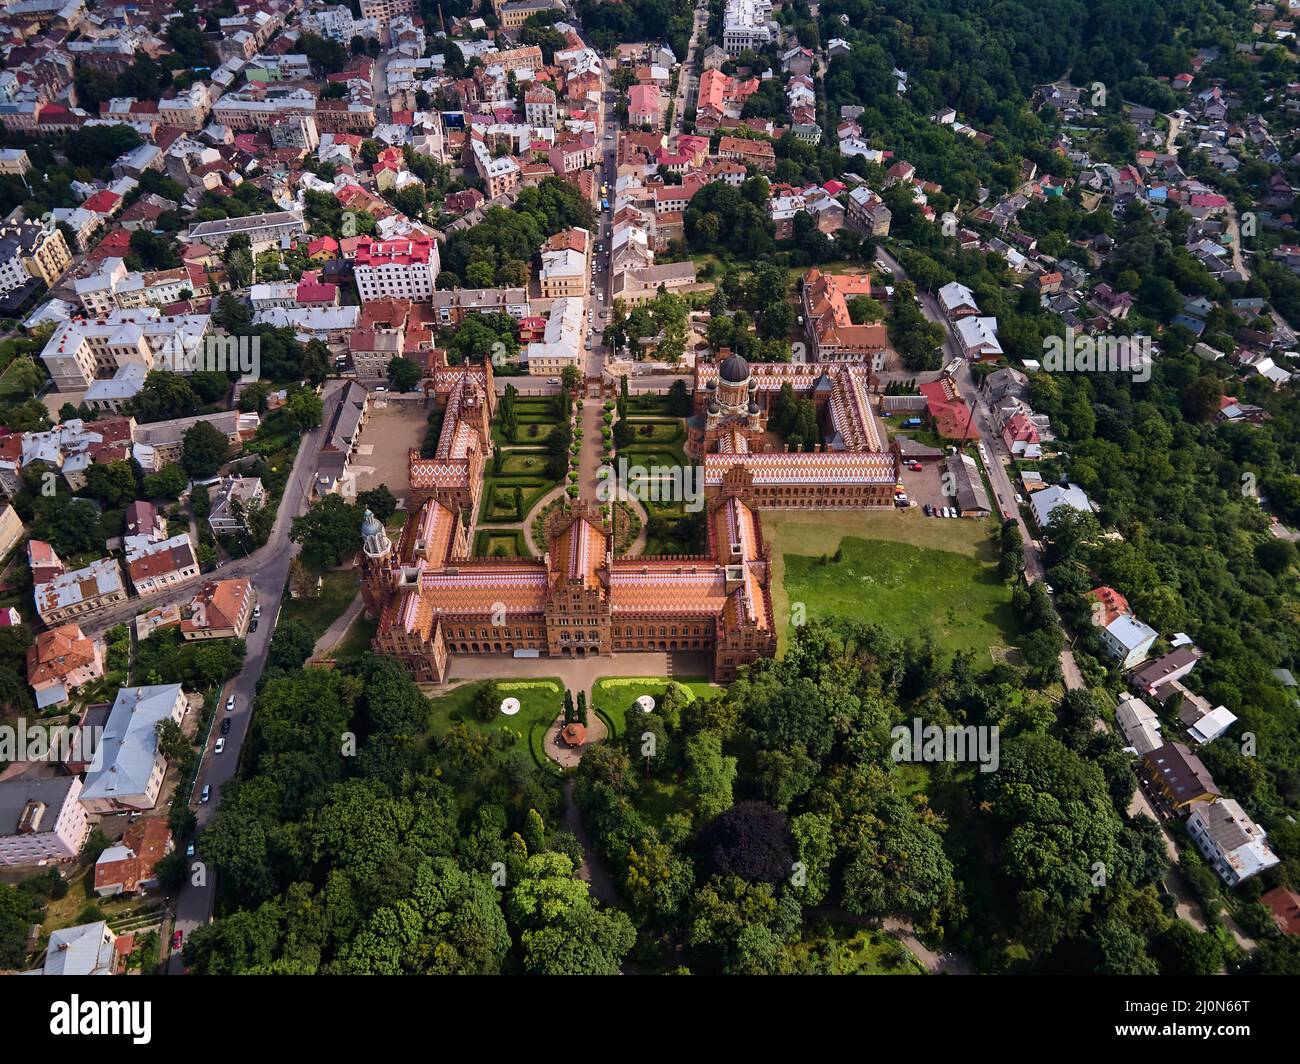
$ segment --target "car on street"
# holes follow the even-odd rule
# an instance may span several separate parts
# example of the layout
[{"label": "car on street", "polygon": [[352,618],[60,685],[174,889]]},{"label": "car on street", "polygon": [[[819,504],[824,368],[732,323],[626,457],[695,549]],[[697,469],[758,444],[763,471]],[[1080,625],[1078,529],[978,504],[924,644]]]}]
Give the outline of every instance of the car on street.
[{"label": "car on street", "polygon": [[171,949],[175,951],[180,949],[183,939],[183,931],[178,929],[173,933],[171,941]]},{"label": "car on street", "polygon": [[220,731],[222,735],[227,735],[230,731],[233,717],[223,717],[220,727]]},{"label": "car on street", "polygon": [[206,804],[210,799],[211,790],[210,789],[210,785],[205,784],[201,791],[200,804]]},{"label": "car on street", "polygon": [[261,614],[261,608],[260,604],[255,606],[252,613],[252,617],[255,619],[260,618]]},{"label": "car on street", "polygon": [[923,511],[926,517],[932,516],[933,512],[933,508],[932,505],[927,503],[923,507]]},{"label": "car on street", "polygon": [[258,627],[259,622],[257,618],[252,618],[249,629],[250,633],[252,632],[256,632]]},{"label": "car on street", "polygon": [[214,748],[214,753],[218,755],[224,752],[226,739],[223,737],[219,737],[216,741]]},{"label": "car on street", "polygon": [[919,461],[914,461],[908,464],[908,469],[912,471],[921,471],[923,467]]},{"label": "car on street", "polygon": [[187,845],[185,853],[187,858],[191,858],[195,856],[196,849],[194,841],[190,841]]},{"label": "car on street", "polygon": [[235,695],[232,694],[228,697],[225,708],[227,713],[230,713],[234,711],[236,702]]},{"label": "car on street", "polygon": [[560,384],[560,380],[557,378],[548,378],[547,383],[551,385],[556,385]]}]

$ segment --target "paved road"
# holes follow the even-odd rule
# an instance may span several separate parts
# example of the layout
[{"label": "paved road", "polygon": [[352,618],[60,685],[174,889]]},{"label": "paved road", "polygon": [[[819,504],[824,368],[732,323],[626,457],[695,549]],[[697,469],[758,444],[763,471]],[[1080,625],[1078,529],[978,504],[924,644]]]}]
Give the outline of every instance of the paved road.
[{"label": "paved road", "polygon": [[[262,582],[260,575],[269,558],[278,548],[278,535],[287,543],[288,528],[292,518],[308,509],[312,486],[317,469],[317,459],[324,434],[324,428],[318,428],[307,435],[295,461],[294,470],[285,488],[275,528],[267,543],[250,554],[225,561],[214,571],[202,574],[171,589],[166,593],[144,599],[133,596],[121,603],[96,612],[80,621],[83,633],[95,639],[116,625],[131,622],[139,614],[156,608],[189,602],[207,580],[251,577],[260,590]],[[328,424],[333,412],[332,403],[347,382],[336,378],[325,382],[322,393],[324,403],[323,424]],[[284,507],[290,502],[297,508],[288,510]],[[311,441],[316,441],[305,452],[304,447]]]},{"label": "paved road", "polygon": [[[262,610],[260,629],[246,638],[247,653],[242,670],[221,692],[222,700],[233,694],[236,700],[224,753],[218,756],[210,753],[218,728],[208,737],[195,791],[211,786],[211,800],[205,804],[194,804],[199,830],[211,822],[220,802],[222,786],[238,772],[241,747],[247,735],[251,719],[251,706],[257,683],[265,664],[291,561],[298,549],[288,538],[293,518],[307,510],[325,431],[323,427],[310,431],[303,440],[268,543],[247,560]],[[188,882],[175,900],[175,927],[187,937],[194,928],[209,921],[212,914],[216,869],[203,866],[201,850],[191,867],[191,874],[204,873],[201,886]],[[328,426],[341,395],[342,382],[330,382],[326,387],[323,422]],[[182,969],[179,953],[169,959],[169,974],[179,974]],[[227,715],[222,707],[217,718]]]}]

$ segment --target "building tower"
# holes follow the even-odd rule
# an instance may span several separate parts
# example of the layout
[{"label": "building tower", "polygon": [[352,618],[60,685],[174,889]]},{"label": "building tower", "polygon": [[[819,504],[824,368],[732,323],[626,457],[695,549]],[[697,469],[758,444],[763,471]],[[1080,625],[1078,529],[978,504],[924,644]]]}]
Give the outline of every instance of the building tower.
[{"label": "building tower", "polygon": [[365,613],[369,619],[377,619],[391,591],[390,576],[390,566],[392,547],[383,524],[375,516],[371,510],[366,509],[360,529],[363,539],[362,590]]},{"label": "building tower", "polygon": [[717,400],[725,416],[742,416],[746,413],[750,395],[751,374],[749,365],[743,357],[737,354],[731,354],[720,363],[718,373]]}]

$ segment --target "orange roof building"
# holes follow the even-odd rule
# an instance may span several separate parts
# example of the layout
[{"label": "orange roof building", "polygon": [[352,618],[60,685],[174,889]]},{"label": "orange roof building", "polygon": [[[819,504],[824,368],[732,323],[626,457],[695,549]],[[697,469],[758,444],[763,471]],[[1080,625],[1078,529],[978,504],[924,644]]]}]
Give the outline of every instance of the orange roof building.
[{"label": "orange roof building", "polygon": [[65,703],[78,688],[103,676],[104,670],[100,646],[84,635],[76,623],[68,623],[39,634],[27,651],[28,682],[35,693],[38,709]]}]

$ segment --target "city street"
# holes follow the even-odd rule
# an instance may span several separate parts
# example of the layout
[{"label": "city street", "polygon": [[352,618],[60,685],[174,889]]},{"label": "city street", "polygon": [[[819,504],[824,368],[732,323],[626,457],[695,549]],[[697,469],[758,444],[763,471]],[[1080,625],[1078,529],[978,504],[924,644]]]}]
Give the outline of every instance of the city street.
[{"label": "city street", "polygon": [[[216,728],[207,737],[192,803],[200,830],[211,821],[221,800],[221,786],[238,773],[241,748],[249,729],[254,692],[266,660],[291,562],[298,548],[288,540],[293,518],[307,510],[326,429],[317,427],[304,437],[268,543],[240,563],[232,563],[219,572],[224,577],[251,575],[262,611],[259,629],[246,637],[247,654],[241,672],[223,688],[217,720],[227,715],[224,710],[225,699],[234,694],[235,706],[224,752],[220,755],[211,754]],[[187,936],[195,927],[208,922],[212,913],[216,868],[205,867],[201,887],[188,882],[174,900],[175,927]],[[326,384],[323,424],[328,425],[340,398],[343,382],[331,381]],[[169,972],[177,975],[183,970],[179,954],[171,954]],[[198,794],[205,785],[211,786],[210,802],[196,805]],[[201,849],[191,865],[192,878],[202,861]]]}]

